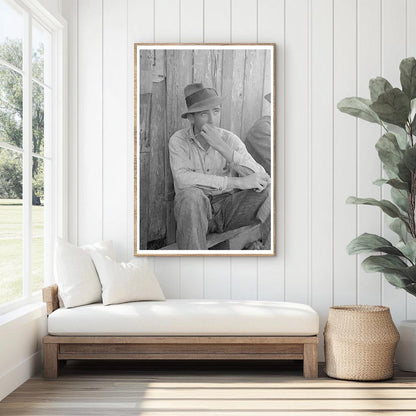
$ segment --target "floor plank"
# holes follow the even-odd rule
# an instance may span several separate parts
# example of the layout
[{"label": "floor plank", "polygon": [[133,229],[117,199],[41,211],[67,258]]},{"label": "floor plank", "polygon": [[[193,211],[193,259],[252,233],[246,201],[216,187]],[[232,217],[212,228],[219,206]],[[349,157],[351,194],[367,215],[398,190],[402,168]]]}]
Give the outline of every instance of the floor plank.
[{"label": "floor plank", "polygon": [[324,372],[324,367],[320,365],[318,379],[307,380],[302,377],[302,366],[300,362],[276,363],[254,362],[247,363],[213,362],[101,362],[71,362],[63,370],[58,380],[45,380],[39,375],[30,379],[0,403],[0,415],[15,416],[48,416],[137,415],[146,416],[219,415],[223,416],[274,415],[307,416],[324,415],[349,416],[392,415],[416,415],[416,373],[407,373],[396,370],[393,379],[380,382],[360,382],[329,379]]}]

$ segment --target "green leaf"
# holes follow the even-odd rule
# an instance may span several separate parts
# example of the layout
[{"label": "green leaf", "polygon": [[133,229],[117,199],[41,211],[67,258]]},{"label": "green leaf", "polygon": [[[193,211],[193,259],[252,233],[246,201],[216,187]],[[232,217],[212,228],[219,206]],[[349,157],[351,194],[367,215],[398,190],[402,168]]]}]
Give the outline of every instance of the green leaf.
[{"label": "green leaf", "polygon": [[408,214],[409,206],[408,196],[407,192],[393,188],[391,190],[391,196],[393,201],[401,210],[407,214]]},{"label": "green leaf", "polygon": [[385,185],[388,181],[388,179],[385,179],[382,178],[378,179],[374,181],[373,182],[374,185],[379,186]]},{"label": "green leaf", "polygon": [[340,101],[337,105],[337,107],[340,111],[359,118],[364,119],[364,120],[382,125],[382,123],[379,117],[374,110],[370,108],[371,101],[363,98],[357,97],[347,97]]},{"label": "green leaf", "polygon": [[402,161],[397,165],[398,171],[398,175],[401,180],[409,184],[409,189],[411,185],[411,174],[410,170],[406,166],[404,161]]},{"label": "green leaf", "polygon": [[416,278],[416,266],[409,266],[397,256],[386,254],[388,255],[375,256],[371,256],[365,259],[362,263],[363,269],[367,272],[379,272],[383,273],[388,281],[393,285],[400,288],[404,288],[410,284],[414,283]]},{"label": "green leaf", "polygon": [[398,274],[392,273],[394,272],[388,273],[384,272],[383,274],[387,281],[392,285],[398,288],[402,288],[404,289],[408,286],[412,284],[412,282],[408,279]]},{"label": "green leaf", "polygon": [[405,269],[408,267],[405,262],[398,257],[394,255],[386,254],[387,255],[373,256],[369,256],[361,263],[363,268],[367,272],[383,272],[387,269],[393,271],[393,269],[399,273],[403,273],[403,269]]},{"label": "green leaf", "polygon": [[382,77],[377,77],[375,78],[370,80],[369,82],[369,86],[371,98],[371,102],[375,102],[381,94],[389,91],[393,88],[391,84],[388,81]]},{"label": "green leaf", "polygon": [[397,218],[395,218],[390,222],[389,227],[392,231],[398,235],[402,241],[406,242],[409,236],[409,229],[407,225],[401,219]]},{"label": "green leaf", "polygon": [[410,101],[406,94],[404,94],[399,88],[394,88],[391,90],[382,94],[378,97],[377,101],[371,104],[370,108],[375,111],[381,120],[404,128],[407,120],[410,109]]},{"label": "green leaf", "polygon": [[404,218],[397,207],[391,202],[387,200],[383,200],[379,201],[372,198],[359,198],[351,196],[347,199],[346,203],[353,204],[360,204],[364,205],[377,206],[381,208],[386,214],[393,218]]},{"label": "green leaf", "polygon": [[405,93],[410,100],[416,97],[416,61],[414,57],[410,57],[412,58],[407,58],[402,60],[400,64],[400,80],[402,87],[403,92]]},{"label": "green leaf", "polygon": [[408,293],[414,296],[416,296],[416,284],[414,283],[413,283],[409,285],[404,288]]},{"label": "green leaf", "polygon": [[380,159],[387,168],[392,171],[398,174],[398,169],[397,165],[402,161],[403,156],[403,152],[400,148],[398,144],[396,136],[393,133],[389,132],[380,137],[375,146],[378,153]]},{"label": "green leaf", "polygon": [[406,150],[409,146],[407,135],[404,131],[401,130],[397,132],[392,133],[396,136],[397,142],[401,150]]},{"label": "green leaf", "polygon": [[371,252],[373,251],[386,253],[399,256],[403,256],[403,254],[400,250],[395,247],[387,240],[380,236],[374,234],[364,233],[357,237],[348,244],[347,249],[348,255],[357,254],[365,252]]},{"label": "green leaf", "polygon": [[409,184],[400,180],[396,179],[390,179],[385,182],[394,188],[400,190],[405,190],[406,192],[409,191]]},{"label": "green leaf", "polygon": [[410,113],[408,119],[410,120],[414,120],[416,115],[416,98],[415,98],[410,101]]},{"label": "green leaf", "polygon": [[405,165],[411,172],[415,171],[416,167],[416,146],[406,149],[403,160]]},{"label": "green leaf", "polygon": [[396,247],[399,250],[413,263],[416,263],[416,240],[414,239],[410,239],[407,243],[401,242],[398,243]]},{"label": "green leaf", "polygon": [[404,271],[403,269],[403,273],[405,273],[406,277],[408,277],[412,282],[416,282],[416,266],[408,266]]}]

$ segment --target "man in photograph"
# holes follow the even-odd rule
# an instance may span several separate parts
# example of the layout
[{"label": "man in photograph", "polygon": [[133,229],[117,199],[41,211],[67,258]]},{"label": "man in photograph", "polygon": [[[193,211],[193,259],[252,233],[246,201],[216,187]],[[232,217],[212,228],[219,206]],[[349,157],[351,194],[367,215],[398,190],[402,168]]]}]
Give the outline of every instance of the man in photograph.
[{"label": "man in photograph", "polygon": [[[249,131],[246,138],[245,144],[248,151],[257,162],[263,166],[268,174],[271,175],[271,119],[270,115],[265,115],[256,121]],[[271,93],[264,95],[264,99],[269,103],[271,102]]]},{"label": "man in photograph", "polygon": [[221,115],[221,105],[223,98],[218,95],[216,90],[198,83],[186,86],[184,90],[186,103],[188,111],[181,116],[188,119],[190,126],[173,134],[169,141],[170,163],[174,181],[175,193],[174,212],[177,225],[176,239],[179,250],[207,250],[206,233],[221,233],[258,222],[265,223],[270,217],[270,178],[263,167],[254,160],[241,140],[233,133],[219,127]]}]

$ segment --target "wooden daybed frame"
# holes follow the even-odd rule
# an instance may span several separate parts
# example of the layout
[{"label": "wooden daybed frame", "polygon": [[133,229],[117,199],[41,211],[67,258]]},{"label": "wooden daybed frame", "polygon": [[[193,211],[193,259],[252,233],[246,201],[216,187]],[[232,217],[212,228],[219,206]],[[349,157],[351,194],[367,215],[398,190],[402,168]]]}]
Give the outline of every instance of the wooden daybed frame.
[{"label": "wooden daybed frame", "polygon": [[[43,338],[44,352],[44,377],[49,379],[58,377],[60,367],[69,359],[89,359],[140,360],[202,360],[211,359],[218,360],[303,360],[303,372],[305,378],[318,378],[318,356],[317,352],[318,336],[171,336],[59,336],[47,335]],[[43,289],[43,299],[47,306],[47,315],[59,308],[58,293],[58,287],[54,285]]]}]

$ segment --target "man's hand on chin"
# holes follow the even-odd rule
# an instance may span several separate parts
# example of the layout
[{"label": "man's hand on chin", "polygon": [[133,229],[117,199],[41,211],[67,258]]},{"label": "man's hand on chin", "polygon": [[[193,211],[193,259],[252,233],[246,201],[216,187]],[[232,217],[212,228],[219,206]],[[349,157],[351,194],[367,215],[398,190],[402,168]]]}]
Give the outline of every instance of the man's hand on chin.
[{"label": "man's hand on chin", "polygon": [[206,141],[208,144],[220,153],[230,162],[232,161],[232,151],[230,147],[225,143],[222,137],[220,129],[210,124],[205,124],[202,128],[200,134]]}]

